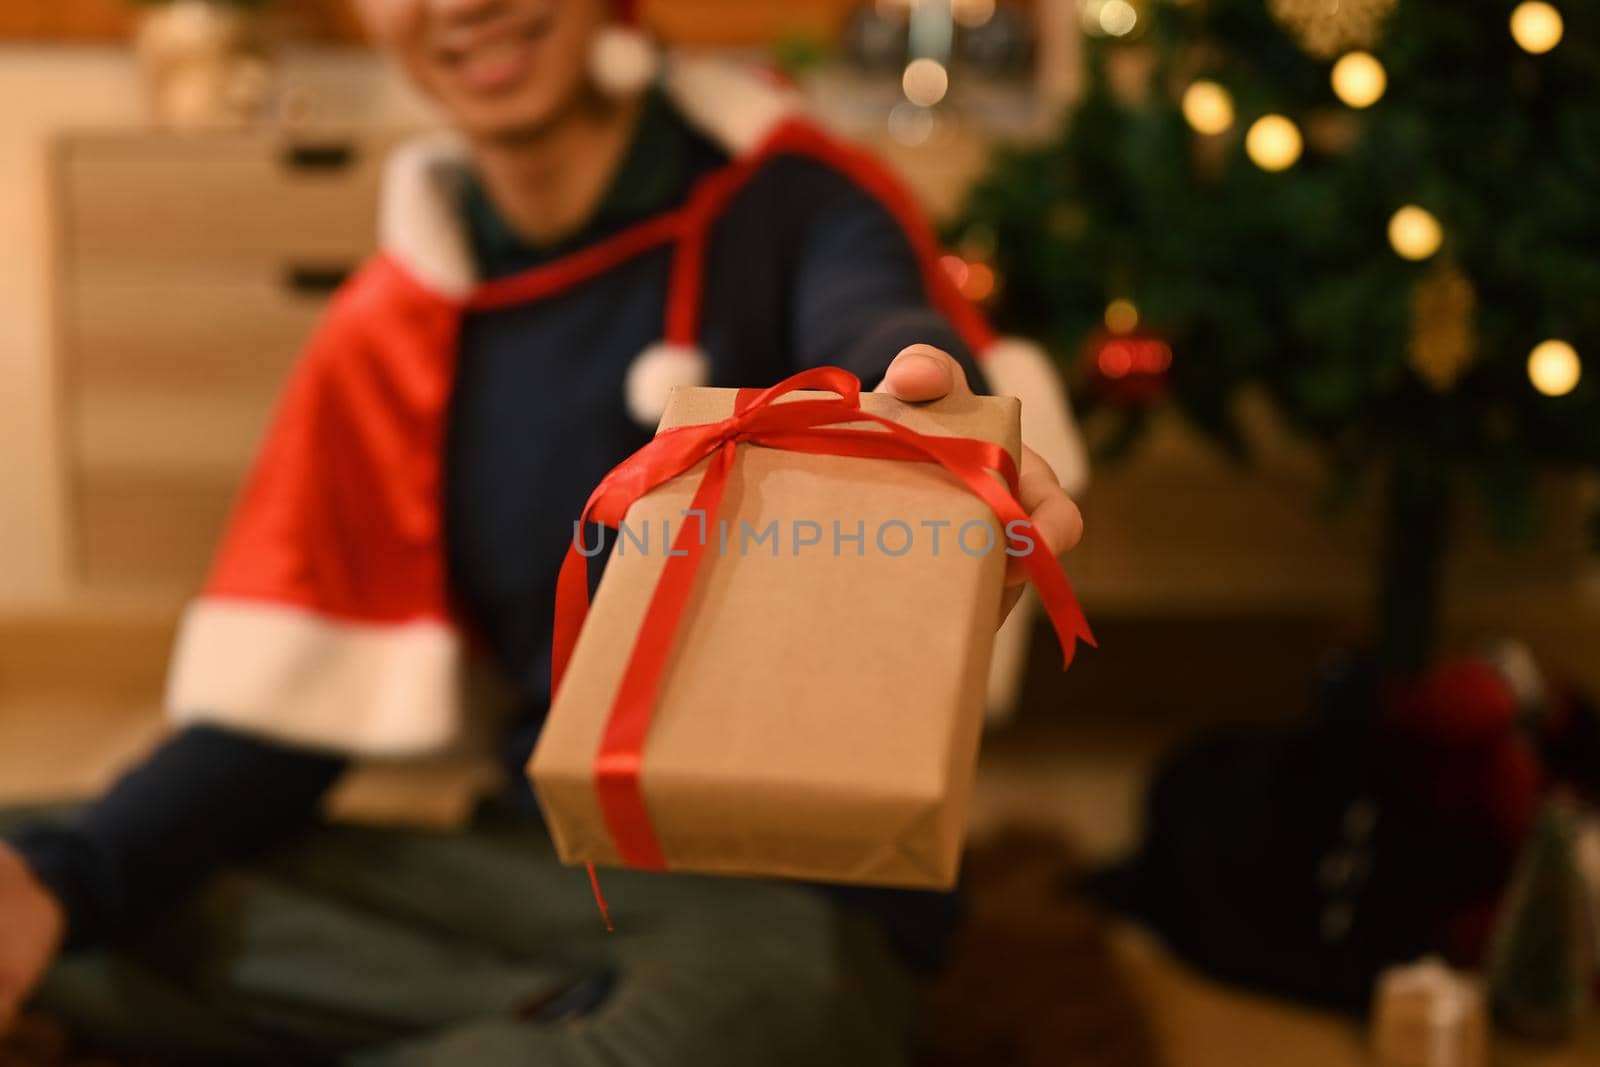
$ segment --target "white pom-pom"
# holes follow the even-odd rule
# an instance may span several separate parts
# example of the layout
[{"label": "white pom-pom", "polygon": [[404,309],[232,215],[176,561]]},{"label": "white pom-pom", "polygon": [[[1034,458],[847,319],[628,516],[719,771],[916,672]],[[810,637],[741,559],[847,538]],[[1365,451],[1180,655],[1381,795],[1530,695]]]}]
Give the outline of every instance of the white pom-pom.
[{"label": "white pom-pom", "polygon": [[630,415],[642,426],[653,429],[659,424],[669,393],[674,386],[702,386],[708,381],[708,358],[697,346],[658,342],[649,346],[634,359],[627,373],[625,384],[626,403]]},{"label": "white pom-pom", "polygon": [[626,96],[643,92],[655,79],[660,69],[660,56],[654,44],[642,30],[630,25],[612,23],[601,28],[592,42],[589,57],[589,72],[592,82],[604,93],[611,96]]}]

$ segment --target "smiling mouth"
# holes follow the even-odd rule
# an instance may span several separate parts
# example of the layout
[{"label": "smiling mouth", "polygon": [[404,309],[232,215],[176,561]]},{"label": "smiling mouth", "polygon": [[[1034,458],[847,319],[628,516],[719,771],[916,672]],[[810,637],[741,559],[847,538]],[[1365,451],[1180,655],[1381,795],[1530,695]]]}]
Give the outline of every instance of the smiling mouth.
[{"label": "smiling mouth", "polygon": [[491,93],[508,89],[521,82],[530,67],[536,43],[549,32],[553,24],[553,15],[547,12],[540,17],[514,27],[497,28],[491,31],[464,34],[457,40],[448,42],[437,50],[437,58],[461,83],[474,92]]}]

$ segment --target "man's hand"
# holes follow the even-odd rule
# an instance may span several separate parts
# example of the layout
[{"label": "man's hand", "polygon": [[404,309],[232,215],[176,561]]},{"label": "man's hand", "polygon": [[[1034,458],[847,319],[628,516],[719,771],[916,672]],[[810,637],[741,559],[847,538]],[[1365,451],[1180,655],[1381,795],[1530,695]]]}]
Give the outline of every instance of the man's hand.
[{"label": "man's hand", "polygon": [[[1083,523],[1077,506],[1060,485],[1055,473],[1038,454],[1023,446],[1019,474],[1019,497],[1022,505],[1051,555],[1060,556],[1074,547],[1082,537]],[[894,358],[877,390],[909,402],[932,401],[951,394],[971,393],[964,371],[952,356],[930,345],[918,344],[906,347]],[[1002,622],[1017,602],[1026,584],[1026,572],[1019,557],[1008,558],[1006,589],[1001,618]]]},{"label": "man's hand", "polygon": [[0,1034],[8,1030],[23,1002],[43,976],[59,949],[65,930],[65,917],[60,904],[38,880],[20,855],[4,843],[0,843]]}]

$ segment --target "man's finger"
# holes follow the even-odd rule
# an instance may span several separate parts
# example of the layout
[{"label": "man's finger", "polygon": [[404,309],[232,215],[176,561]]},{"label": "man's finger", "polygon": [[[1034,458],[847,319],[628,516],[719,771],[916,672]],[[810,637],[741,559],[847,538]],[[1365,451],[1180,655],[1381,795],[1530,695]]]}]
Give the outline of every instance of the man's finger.
[{"label": "man's finger", "polygon": [[958,362],[946,352],[927,344],[914,344],[903,349],[891,363],[876,391],[887,393],[907,402],[922,402],[935,400],[954,393],[971,393],[964,370]]},{"label": "man's finger", "polygon": [[[1059,484],[1053,470],[1037,453],[1025,448],[1019,476],[1019,499],[1033,526],[1035,543],[1034,550],[1047,552],[1057,558],[1076,546],[1083,534],[1083,519],[1077,505]],[[1022,559],[1018,557],[1008,560],[1007,582],[1014,585],[1023,583],[1027,578]]]}]

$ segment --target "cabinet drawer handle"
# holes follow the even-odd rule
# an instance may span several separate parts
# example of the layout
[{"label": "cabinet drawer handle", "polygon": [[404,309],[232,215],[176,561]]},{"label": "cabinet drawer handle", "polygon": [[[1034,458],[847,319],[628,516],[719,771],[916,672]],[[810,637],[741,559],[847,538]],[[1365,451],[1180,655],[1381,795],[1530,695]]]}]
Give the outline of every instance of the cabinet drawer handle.
[{"label": "cabinet drawer handle", "polygon": [[320,299],[331,295],[353,272],[353,267],[341,264],[291,264],[284,270],[283,281],[285,287],[297,296]]},{"label": "cabinet drawer handle", "polygon": [[324,173],[333,173],[347,169],[355,161],[356,151],[349,143],[328,142],[319,143],[292,144],[283,150],[281,158],[282,164],[289,170]]}]

